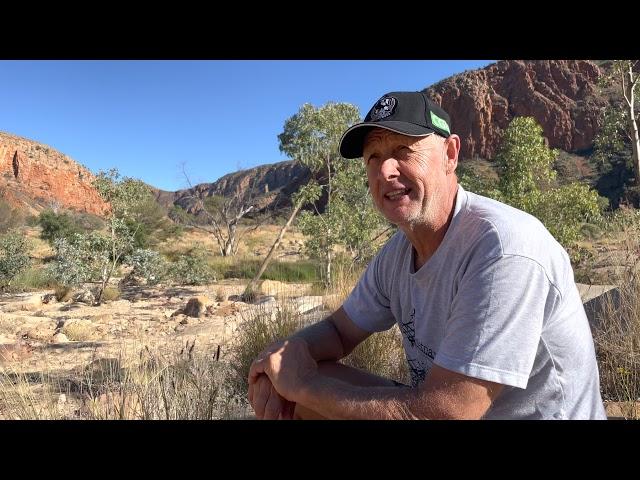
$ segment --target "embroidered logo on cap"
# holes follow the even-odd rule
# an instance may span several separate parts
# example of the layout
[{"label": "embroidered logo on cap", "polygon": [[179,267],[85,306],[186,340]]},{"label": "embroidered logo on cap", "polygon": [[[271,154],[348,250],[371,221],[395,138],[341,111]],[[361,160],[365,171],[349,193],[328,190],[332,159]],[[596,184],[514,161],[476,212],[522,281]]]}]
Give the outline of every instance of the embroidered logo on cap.
[{"label": "embroidered logo on cap", "polygon": [[450,134],[450,130],[448,125],[446,121],[438,116],[434,113],[430,112],[432,124],[437,127],[445,131],[449,134]]},{"label": "embroidered logo on cap", "polygon": [[376,121],[387,117],[391,115],[397,104],[397,100],[393,97],[389,96],[385,96],[380,99],[373,108],[371,114],[371,120]]}]

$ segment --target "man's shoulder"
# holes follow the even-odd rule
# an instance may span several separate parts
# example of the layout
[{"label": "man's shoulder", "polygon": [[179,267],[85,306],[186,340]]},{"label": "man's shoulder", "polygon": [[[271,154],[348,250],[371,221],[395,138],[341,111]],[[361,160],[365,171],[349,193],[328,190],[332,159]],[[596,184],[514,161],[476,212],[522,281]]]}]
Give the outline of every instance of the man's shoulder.
[{"label": "man's shoulder", "polygon": [[492,251],[499,251],[501,255],[516,255],[528,257],[546,265],[550,257],[563,257],[564,250],[561,246],[538,219],[530,214],[498,201],[469,192],[468,199],[460,222],[462,235],[475,238],[483,242],[487,242],[495,245]]},{"label": "man's shoulder", "polygon": [[469,192],[468,193],[468,200],[464,214],[466,223],[476,223],[482,226],[486,230],[494,232],[500,238],[503,243],[514,243],[518,244],[522,242],[546,240],[553,240],[553,238],[541,222],[533,215],[496,200]]}]

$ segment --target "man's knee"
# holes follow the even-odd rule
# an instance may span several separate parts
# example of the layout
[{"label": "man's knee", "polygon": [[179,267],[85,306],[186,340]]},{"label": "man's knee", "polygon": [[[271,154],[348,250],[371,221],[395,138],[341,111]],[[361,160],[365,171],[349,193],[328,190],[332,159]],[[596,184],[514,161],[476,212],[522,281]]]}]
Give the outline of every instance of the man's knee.
[{"label": "man's knee", "polygon": [[293,420],[326,420],[327,418],[322,416],[316,412],[312,410],[307,408],[300,404],[296,404],[293,416]]},{"label": "man's knee", "polygon": [[366,387],[369,386],[397,386],[393,380],[379,376],[361,369],[348,366],[337,362],[326,361],[318,363],[318,370],[320,374],[346,382],[353,385]]}]

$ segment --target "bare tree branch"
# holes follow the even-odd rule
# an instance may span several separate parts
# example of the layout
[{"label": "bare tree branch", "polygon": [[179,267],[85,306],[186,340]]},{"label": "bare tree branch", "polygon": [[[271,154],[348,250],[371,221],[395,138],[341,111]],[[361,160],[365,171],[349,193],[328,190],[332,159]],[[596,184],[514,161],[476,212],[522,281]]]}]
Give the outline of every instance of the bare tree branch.
[{"label": "bare tree branch", "polygon": [[[255,230],[259,224],[265,222],[264,218],[260,221],[255,221],[256,225],[239,228],[240,220],[255,209],[256,185],[258,179],[254,178],[249,189],[243,190],[239,184],[231,196],[215,195],[207,197],[207,201],[197,194],[196,189],[191,182],[183,163],[182,172],[189,186],[190,194],[183,197],[194,202],[194,213],[192,218],[188,218],[190,226],[209,233],[215,238],[222,256],[231,256],[237,253],[240,239],[249,231]],[[205,217],[206,226],[196,220],[196,216]]]}]

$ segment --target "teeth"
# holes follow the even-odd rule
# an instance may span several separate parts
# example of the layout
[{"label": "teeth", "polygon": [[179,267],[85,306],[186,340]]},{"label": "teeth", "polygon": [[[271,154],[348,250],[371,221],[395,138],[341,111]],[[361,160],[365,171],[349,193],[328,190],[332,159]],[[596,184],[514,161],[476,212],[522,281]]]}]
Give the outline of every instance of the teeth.
[{"label": "teeth", "polygon": [[407,191],[407,189],[401,189],[386,194],[387,198],[391,199],[391,200],[395,199],[400,196],[405,194]]}]

